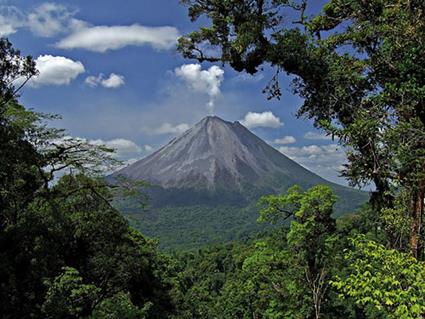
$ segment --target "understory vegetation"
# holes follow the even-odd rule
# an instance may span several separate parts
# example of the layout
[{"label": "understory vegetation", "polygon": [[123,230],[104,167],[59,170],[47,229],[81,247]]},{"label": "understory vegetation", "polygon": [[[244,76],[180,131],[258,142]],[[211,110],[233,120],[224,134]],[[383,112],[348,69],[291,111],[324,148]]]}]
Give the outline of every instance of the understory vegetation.
[{"label": "understory vegetation", "polygon": [[[37,74],[33,58],[22,56],[7,39],[0,39],[0,312],[2,318],[298,318],[391,318],[416,319],[425,317],[424,206],[425,182],[425,8],[423,0],[332,0],[314,17],[305,16],[307,1],[261,0],[183,0],[193,21],[204,15],[212,24],[180,39],[179,50],[187,57],[204,61],[229,63],[235,70],[256,73],[264,63],[295,77],[294,90],[305,100],[298,115],[314,120],[315,125],[336,138],[347,150],[347,164],[343,173],[355,185],[375,184],[370,202],[357,212],[336,219],[332,217],[336,198],[329,187],[320,184],[305,190],[293,185],[286,194],[264,196],[259,201],[258,222],[275,225],[272,232],[254,238],[219,244],[184,252],[165,253],[158,249],[158,243],[135,230],[111,203],[116,196],[137,196],[139,185],[124,181],[113,186],[105,184],[102,172],[114,165],[112,150],[67,137],[64,132],[50,127],[48,123],[52,116],[34,112],[19,104],[17,78],[27,80]],[[285,9],[299,13],[299,20],[290,25],[283,19]],[[277,75],[266,89],[272,96],[280,96]],[[209,45],[215,47],[219,56],[206,56],[202,50]]]}]

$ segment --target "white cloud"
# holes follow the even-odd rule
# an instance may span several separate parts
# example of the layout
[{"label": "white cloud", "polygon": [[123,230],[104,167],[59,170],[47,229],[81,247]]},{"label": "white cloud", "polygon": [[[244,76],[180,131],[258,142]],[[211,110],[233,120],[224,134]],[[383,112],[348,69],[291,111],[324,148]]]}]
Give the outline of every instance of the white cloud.
[{"label": "white cloud", "polygon": [[248,128],[263,127],[277,128],[283,126],[283,124],[280,119],[280,118],[276,116],[270,111],[266,111],[261,113],[252,112],[248,112],[245,116],[240,122],[243,125]]},{"label": "white cloud", "polygon": [[97,52],[105,52],[109,50],[116,50],[130,45],[137,46],[149,45],[158,50],[165,50],[170,49],[175,46],[177,40],[180,35],[179,31],[174,27],[167,26],[157,27],[150,27],[134,24],[129,26],[103,26],[83,27],[58,42],[56,46],[63,49],[84,49]]},{"label": "white cloud", "polygon": [[25,24],[25,16],[17,7],[13,6],[0,6],[0,37],[6,37],[17,32],[19,28],[23,27]]},{"label": "white cloud", "polygon": [[89,86],[91,87],[95,87],[99,85],[102,80],[103,75],[101,74],[98,76],[89,76],[85,79],[85,83]]},{"label": "white cloud", "polygon": [[323,177],[333,181],[341,183],[342,179],[338,177],[339,172],[342,168],[342,165],[346,163],[346,156],[344,151],[338,144],[331,144],[327,145],[311,145],[299,147],[289,146],[282,146],[278,148],[279,151],[293,160]]},{"label": "white cloud", "polygon": [[310,140],[332,140],[332,137],[329,135],[324,135],[317,132],[314,132],[310,131],[305,133],[304,138]]},{"label": "white cloud", "polygon": [[75,10],[70,10],[66,7],[60,4],[47,2],[40,5],[27,15],[27,27],[35,34],[42,37],[51,37],[57,34],[72,30],[77,30],[87,24],[80,20],[73,18],[77,11]]},{"label": "white cloud", "polygon": [[121,168],[124,166],[131,164],[139,160],[153,151],[153,147],[146,144],[142,146],[137,145],[136,143],[130,140],[122,138],[118,138],[109,140],[98,139],[92,140],[80,139],[94,145],[99,146],[103,145],[114,150],[114,157],[119,160],[123,162],[123,166],[119,167]]},{"label": "white cloud", "polygon": [[201,65],[199,64],[185,64],[175,69],[175,73],[177,77],[182,78],[191,89],[197,92],[208,94],[209,100],[207,106],[209,113],[214,113],[215,100],[218,95],[220,95],[220,88],[221,84],[224,79],[224,70],[216,66],[212,66],[207,70],[202,70]]},{"label": "white cloud", "polygon": [[276,139],[271,143],[276,144],[283,145],[296,143],[296,141],[295,137],[291,136],[285,136],[282,138]]},{"label": "white cloud", "polygon": [[120,87],[125,84],[125,80],[124,76],[118,74],[112,73],[111,73],[108,78],[105,79],[103,74],[99,74],[98,76],[90,76],[86,78],[85,83],[90,86],[93,87],[100,85],[106,88],[116,88]]},{"label": "white cloud", "polygon": [[113,73],[111,73],[109,77],[101,82],[102,85],[107,88],[117,88],[123,85],[124,85],[124,76]]},{"label": "white cloud", "polygon": [[[121,162],[121,164],[116,163],[105,165],[97,166],[95,167],[104,173],[102,174],[109,174],[139,160],[152,151],[152,147],[149,145],[140,146],[130,140],[122,138],[118,138],[109,140],[97,139],[90,139],[69,136],[65,136],[52,142],[58,145],[70,145],[71,141],[78,142],[99,147],[100,145],[114,150],[114,154],[111,154],[113,158]],[[67,170],[63,170],[58,173],[56,177],[60,177]]]},{"label": "white cloud", "polygon": [[[40,71],[38,75],[30,79],[28,85],[36,88],[41,86],[52,85],[67,85],[79,75],[85,72],[84,66],[81,62],[72,60],[61,56],[42,55],[38,57],[35,61],[37,70]],[[22,79],[17,81],[22,83]]]},{"label": "white cloud", "polygon": [[7,36],[16,32],[22,28],[27,28],[35,35],[43,37],[51,37],[64,32],[73,32],[83,27],[87,27],[88,24],[73,17],[78,12],[75,10],[71,10],[63,5],[49,2],[45,2],[36,7],[31,11],[25,13],[16,7],[8,5],[0,6],[0,36]]},{"label": "white cloud", "polygon": [[152,133],[155,134],[179,134],[183,133],[189,129],[190,127],[188,124],[184,123],[173,125],[169,123],[163,123],[161,126],[156,129],[152,130]]},{"label": "white cloud", "polygon": [[143,149],[148,153],[152,152],[153,151],[153,147],[151,145],[147,145],[147,144],[143,146]]},{"label": "white cloud", "polygon": [[109,148],[114,149],[116,153],[116,157],[121,160],[127,160],[131,158],[140,157],[144,152],[144,148],[141,147],[134,142],[130,140],[121,138],[115,138],[117,139],[107,140],[98,139],[87,141],[91,144],[96,145],[103,145]]}]

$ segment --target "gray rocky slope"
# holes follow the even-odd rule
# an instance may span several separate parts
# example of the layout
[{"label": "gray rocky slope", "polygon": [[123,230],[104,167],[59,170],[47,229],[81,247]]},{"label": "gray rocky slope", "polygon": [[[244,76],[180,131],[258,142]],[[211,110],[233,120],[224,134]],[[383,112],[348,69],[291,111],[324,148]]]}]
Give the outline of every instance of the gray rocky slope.
[{"label": "gray rocky slope", "polygon": [[[304,168],[269,145],[247,129],[238,122],[229,122],[213,116],[208,116],[187,131],[147,157],[128,166],[117,173],[136,180],[146,180],[169,194],[178,190],[186,191],[185,196],[179,196],[180,204],[191,197],[191,192],[196,193],[205,192],[209,194],[218,194],[224,200],[223,194],[249,201],[256,200],[259,196],[270,193],[283,192],[296,183],[305,188],[318,184],[326,184],[332,187],[345,204],[341,205],[346,210],[357,207],[367,199],[367,194],[350,188],[331,183]],[[201,204],[205,197],[193,196],[196,204]]]}]

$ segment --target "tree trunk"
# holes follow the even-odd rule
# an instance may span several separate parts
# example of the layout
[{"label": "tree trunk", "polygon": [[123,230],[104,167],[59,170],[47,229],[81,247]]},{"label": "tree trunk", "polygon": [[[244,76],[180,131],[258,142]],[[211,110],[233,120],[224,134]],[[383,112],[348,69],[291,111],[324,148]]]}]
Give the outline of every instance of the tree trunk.
[{"label": "tree trunk", "polygon": [[422,243],[420,243],[420,238],[422,223],[422,221],[424,210],[425,181],[420,179],[419,183],[418,188],[413,194],[412,209],[412,221],[410,235],[410,245],[411,251],[413,256],[417,259],[421,257]]},{"label": "tree trunk", "polygon": [[323,267],[316,276],[313,276],[311,271],[306,270],[306,276],[307,282],[311,290],[313,299],[314,309],[314,319],[321,319],[321,313],[322,303],[325,295],[328,288],[327,277],[327,272]]}]

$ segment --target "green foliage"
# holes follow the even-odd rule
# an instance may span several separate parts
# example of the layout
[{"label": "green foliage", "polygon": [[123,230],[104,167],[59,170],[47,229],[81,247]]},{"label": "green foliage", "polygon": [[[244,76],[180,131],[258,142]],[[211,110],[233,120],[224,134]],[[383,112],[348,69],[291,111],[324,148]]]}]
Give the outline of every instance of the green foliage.
[{"label": "green foliage", "polygon": [[[298,290],[309,291],[311,300],[306,304],[313,304],[314,309],[307,307],[310,312],[305,315],[307,317],[314,312],[317,319],[321,315],[323,304],[327,294],[329,274],[335,261],[334,252],[338,242],[338,237],[335,233],[335,221],[331,216],[336,199],[329,187],[324,185],[317,185],[305,192],[296,186],[290,189],[287,195],[277,197],[269,196],[262,199],[263,204],[271,203],[272,206],[267,207],[260,212],[261,221],[270,218],[272,222],[276,222],[276,214],[285,213],[284,218],[293,217],[287,237],[287,259],[292,263],[286,267],[296,267],[298,271],[298,277],[293,275],[289,278],[297,278],[298,282]],[[282,287],[297,286],[288,284]],[[287,312],[284,316],[290,316]]]},{"label": "green foliage", "polygon": [[299,186],[295,185],[289,189],[286,196],[282,196],[270,195],[261,197],[259,201],[259,205],[265,206],[260,210],[260,216],[258,219],[259,222],[269,222],[274,224],[282,220],[285,220],[293,216],[295,211],[299,208],[299,202],[302,197],[302,191]]},{"label": "green foliage", "polygon": [[[243,266],[241,275],[242,279],[240,284],[242,289],[241,297],[251,300],[245,309],[253,309],[258,316],[264,318],[305,318],[310,316],[312,312],[311,301],[312,303],[311,295],[308,288],[305,284],[305,274],[302,267],[292,258],[290,250],[286,247],[281,247],[271,240],[257,242],[255,252],[245,259]],[[250,317],[249,312],[245,312],[244,318]]]},{"label": "green foliage", "polygon": [[144,305],[142,309],[140,309],[133,304],[129,294],[120,292],[110,298],[104,300],[98,305],[96,307],[90,317],[92,319],[141,319],[148,318],[149,310],[153,304],[149,302]]},{"label": "green foliage", "polygon": [[425,313],[425,264],[406,254],[401,253],[395,250],[389,250],[373,241],[369,240],[364,236],[360,235],[351,239],[352,247],[346,254],[345,258],[348,264],[346,276],[342,278],[338,277],[331,284],[339,289],[343,296],[353,299],[357,304],[364,307],[369,316],[380,315],[386,318],[421,318]]},{"label": "green foliage", "polygon": [[143,211],[133,208],[122,209],[123,213],[128,219],[131,225],[145,234],[151,237],[159,239],[159,247],[168,251],[176,251],[194,249],[208,245],[220,243],[235,240],[245,240],[266,229],[265,225],[258,225],[255,221],[258,214],[255,207],[251,207],[242,208],[237,206],[223,205],[218,204],[214,206],[208,206],[210,205],[153,207]]},{"label": "green foliage", "polygon": [[[342,256],[336,256],[335,252],[339,250],[342,243],[335,232],[335,221],[330,217],[335,198],[329,187],[319,185],[304,192],[298,187],[294,187],[285,195],[263,197],[261,203],[264,207],[261,213],[261,219],[271,221],[281,226],[275,228],[272,234],[245,245],[231,245],[200,250],[199,252],[183,255],[184,266],[180,276],[183,308],[179,312],[183,318],[310,318],[316,314],[320,316],[324,314],[350,317],[353,311],[350,305],[345,305],[336,298],[336,294],[328,285],[330,276],[342,265]],[[290,215],[293,219],[290,227],[280,221]]]},{"label": "green foliage", "polygon": [[386,233],[388,242],[390,247],[406,252],[409,245],[409,239],[411,228],[413,221],[408,209],[405,209],[410,206],[409,199],[409,195],[405,190],[398,193],[394,201],[393,207],[389,208],[382,208],[379,215],[379,223]]},{"label": "green foliage", "polygon": [[[244,240],[255,237],[258,233],[271,231],[276,225],[285,222],[281,220],[275,223],[257,223],[259,206],[254,202],[250,204],[234,205],[223,203],[218,197],[212,202],[204,202],[201,197],[197,197],[201,204],[192,205],[184,204],[178,205],[168,203],[159,195],[155,202],[162,205],[154,205],[154,199],[149,202],[153,205],[149,205],[142,210],[139,203],[133,199],[115,200],[113,205],[122,212],[129,221],[130,225],[148,236],[159,240],[159,247],[167,251],[194,249],[207,245],[220,243],[235,240]],[[367,192],[362,192],[340,186],[335,188],[335,192],[340,199],[336,202],[333,217],[351,213],[358,203],[365,201],[368,196]],[[268,207],[272,210],[274,205],[278,205],[279,197],[271,194],[270,198],[275,198],[277,202],[273,205],[270,201],[263,208]],[[278,220],[283,213],[276,212],[276,217]],[[287,192],[284,186],[282,192]],[[260,195],[256,196],[257,201]],[[180,193],[176,192],[176,197]],[[181,198],[184,203],[185,199]]]},{"label": "green foliage", "polygon": [[[158,253],[154,242],[145,238],[136,231],[129,228],[124,218],[107,202],[111,196],[106,185],[85,175],[71,176],[66,175],[50,190],[48,198],[37,198],[27,208],[18,225],[1,236],[8,236],[8,248],[2,251],[1,269],[8,269],[9,277],[4,279],[2,293],[6,294],[1,303],[2,308],[15,315],[24,316],[30,314],[35,317],[40,316],[37,307],[43,303],[44,317],[60,315],[54,312],[50,314],[61,302],[70,304],[69,309],[64,308],[60,310],[78,317],[76,312],[81,310],[87,317],[93,310],[95,305],[121,292],[130,294],[135,307],[142,308],[150,302],[149,318],[161,318],[165,313],[172,312],[173,308],[171,293],[173,286],[167,259]],[[74,305],[73,300],[81,298],[75,294],[81,289],[83,294],[90,286],[95,287],[99,297],[94,301],[84,301],[84,306]],[[53,281],[48,291],[42,284],[45,279]],[[61,269],[66,266],[70,267],[63,275]],[[87,287],[83,285],[79,288],[80,282],[91,284]],[[49,299],[44,301],[46,293]],[[23,303],[23,307],[15,306]]]},{"label": "green foliage", "polygon": [[[202,249],[196,252],[184,253],[177,255],[178,261],[178,272],[179,294],[178,311],[175,318],[213,318],[217,317],[228,318],[232,318],[229,314],[230,310],[223,306],[225,302],[228,304],[233,301],[222,297],[224,286],[234,282],[242,266],[243,261],[246,255],[250,252],[251,248],[250,244],[233,243],[229,244],[217,245]],[[233,292],[238,295],[238,290]]]},{"label": "green foliage", "polygon": [[331,190],[328,186],[318,185],[304,192],[296,185],[289,190],[287,195],[277,196],[273,195],[264,197],[260,200],[260,203],[267,206],[260,211],[260,216],[259,221],[269,221],[275,223],[282,219],[293,218],[287,238],[289,247],[298,255],[300,259],[309,263],[316,263],[315,256],[322,258],[328,258],[329,252],[333,250],[331,242],[336,239],[328,237],[336,231],[335,221],[331,216],[336,199]]},{"label": "green foliage", "polygon": [[49,286],[42,308],[42,312],[45,314],[46,318],[80,318],[85,316],[89,313],[100,293],[100,289],[93,285],[83,283],[83,280],[76,269],[69,267],[63,267],[63,272],[52,281],[54,282],[46,284]]}]

